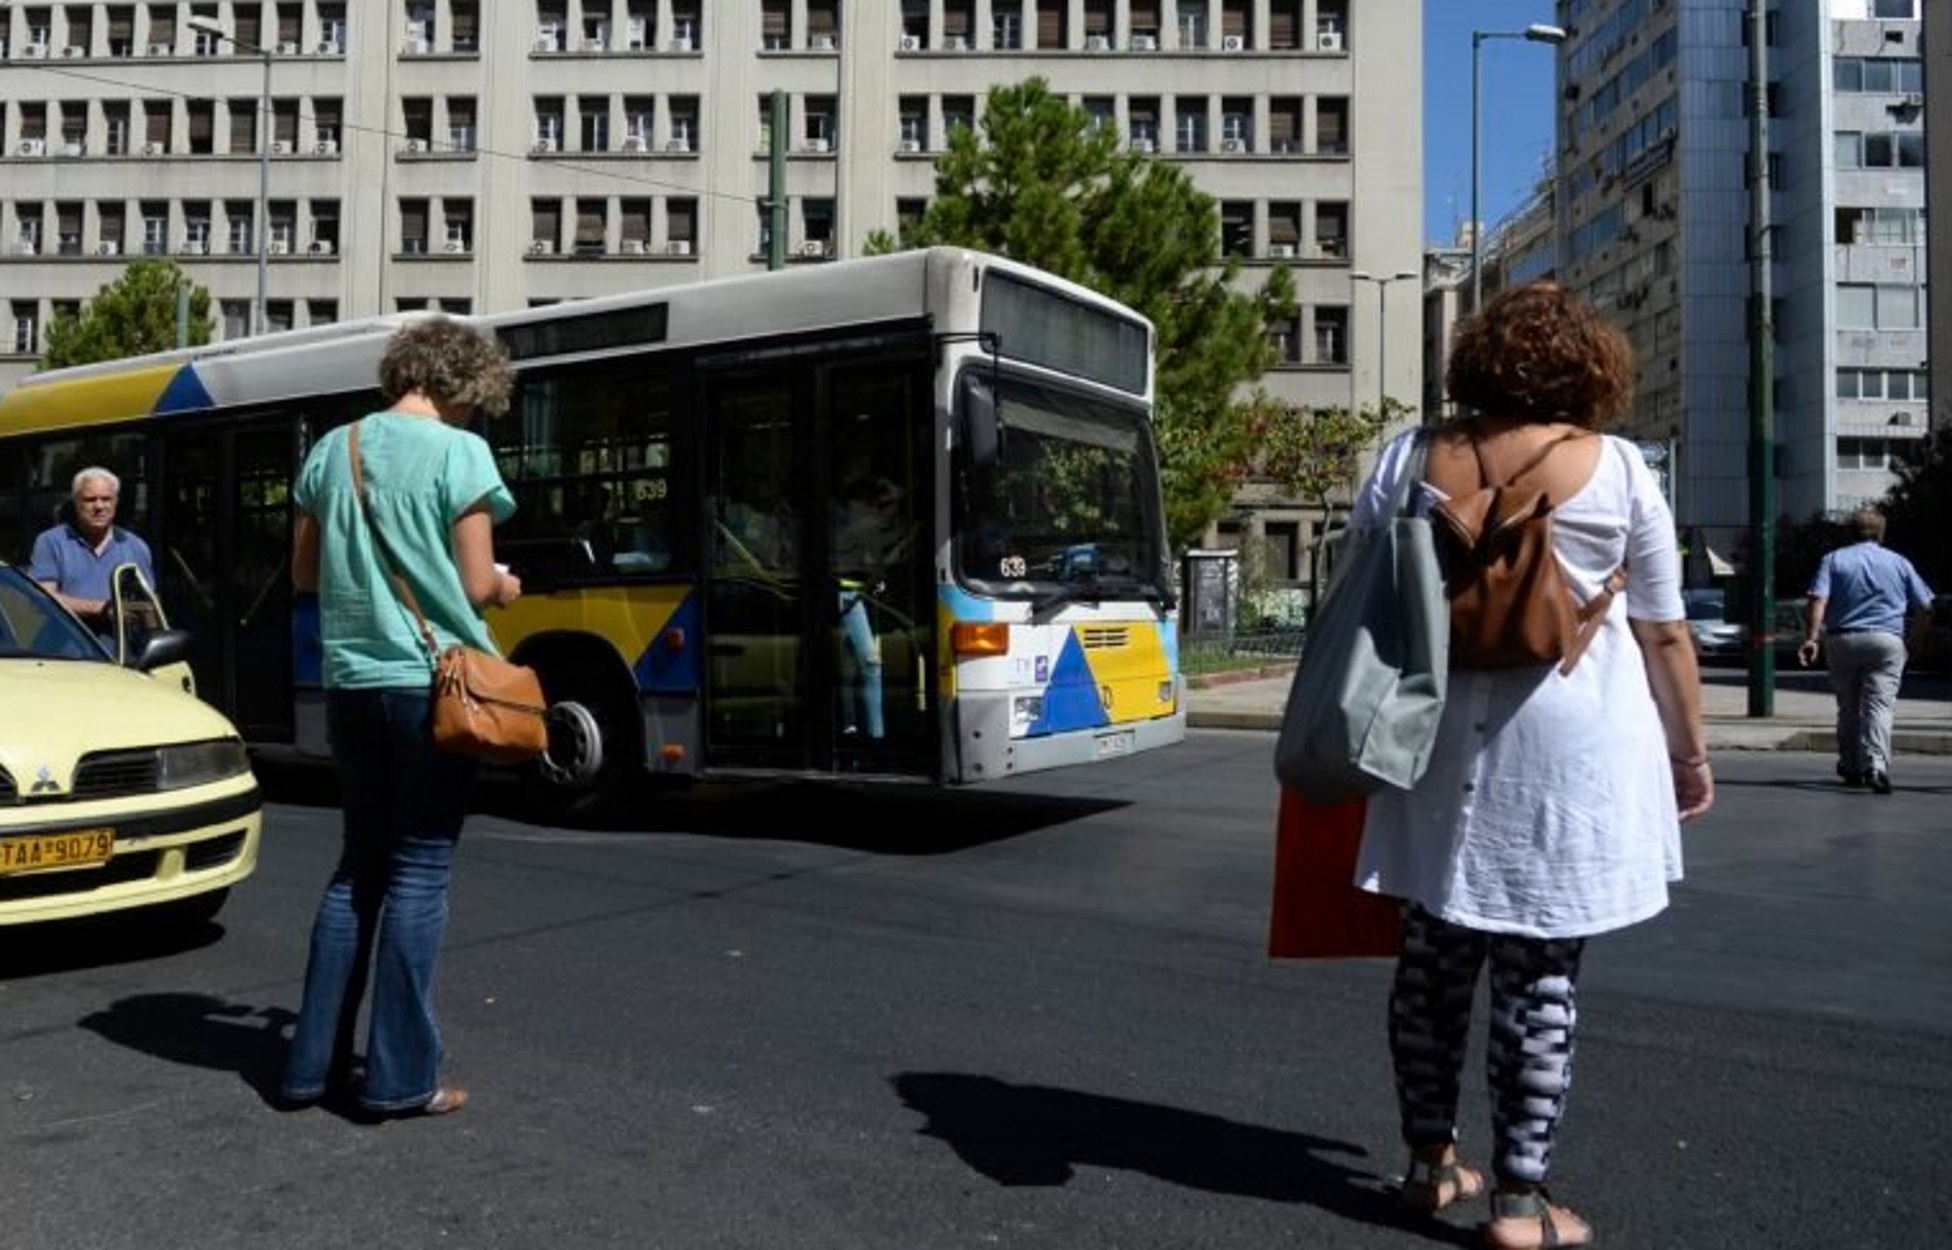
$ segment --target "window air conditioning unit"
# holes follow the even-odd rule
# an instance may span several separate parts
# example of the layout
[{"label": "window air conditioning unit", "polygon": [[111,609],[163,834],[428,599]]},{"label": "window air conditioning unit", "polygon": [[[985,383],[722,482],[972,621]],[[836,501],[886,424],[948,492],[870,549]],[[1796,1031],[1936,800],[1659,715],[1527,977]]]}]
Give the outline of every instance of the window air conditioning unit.
[{"label": "window air conditioning unit", "polygon": [[621,242],[621,250],[624,254],[637,255],[647,254],[647,245],[645,241],[640,239],[626,239]]},{"label": "window air conditioning unit", "polygon": [[417,138],[409,138],[406,143],[405,151],[409,153],[424,153],[428,151],[428,140]]},{"label": "window air conditioning unit", "polygon": [[811,153],[826,153],[830,151],[831,145],[830,140],[824,137],[813,137],[807,139],[803,146],[804,150]]},{"label": "window air conditioning unit", "polygon": [[951,34],[944,37],[943,46],[946,51],[961,52],[969,50],[969,43],[966,36],[959,34]]},{"label": "window air conditioning unit", "polygon": [[688,53],[693,51],[693,41],[689,35],[683,35],[672,38],[669,45],[669,51],[679,53]]},{"label": "window air conditioning unit", "polygon": [[154,141],[144,142],[141,148],[141,154],[146,157],[157,157],[167,155],[168,150],[165,143]]},{"label": "window air conditioning unit", "polygon": [[285,140],[274,140],[271,145],[271,154],[276,155],[290,155],[293,149],[292,142]]},{"label": "window air conditioning unit", "polygon": [[208,253],[208,243],[198,240],[185,240],[180,247],[181,253],[187,255],[204,255]]},{"label": "window air conditioning unit", "polygon": [[71,59],[79,59],[87,56],[87,49],[78,45],[67,45],[63,51],[63,57]]},{"label": "window air conditioning unit", "polygon": [[1292,259],[1296,257],[1297,251],[1296,245],[1289,243],[1271,243],[1268,248],[1268,256],[1272,259]]},{"label": "window air conditioning unit", "polygon": [[68,140],[63,144],[62,155],[69,157],[78,157],[84,155],[86,150],[84,144],[78,140]]},{"label": "window air conditioning unit", "polygon": [[1101,52],[1109,50],[1111,45],[1109,37],[1102,34],[1093,34],[1086,37],[1085,46],[1087,51]]},{"label": "window air conditioning unit", "polygon": [[552,137],[543,137],[536,139],[531,148],[531,153],[553,153],[557,151],[557,141]]},{"label": "window air conditioning unit", "polygon": [[423,39],[412,39],[405,41],[402,47],[402,55],[412,55],[421,56],[428,55],[431,51],[431,46],[429,42]]},{"label": "window air conditioning unit", "polygon": [[837,45],[835,36],[828,33],[819,33],[811,36],[810,41],[810,48],[815,51],[830,52],[836,50]]},{"label": "window air conditioning unit", "polygon": [[922,41],[919,36],[912,34],[902,34],[898,41],[898,50],[905,52],[915,52],[922,49]]},{"label": "window air conditioning unit", "polygon": [[342,44],[333,40],[324,40],[317,45],[316,52],[321,55],[335,56],[342,55],[344,50]]},{"label": "window air conditioning unit", "polygon": [[1131,37],[1130,46],[1133,51],[1156,51],[1158,47],[1157,39],[1154,35],[1146,34],[1136,34]]},{"label": "window air conditioning unit", "polygon": [[29,138],[19,141],[16,149],[17,155],[38,157],[45,155],[45,140],[38,138]]},{"label": "window air conditioning unit", "polygon": [[1155,151],[1155,142],[1152,138],[1142,137],[1134,137],[1130,143],[1130,148],[1133,152],[1144,153],[1151,153]]},{"label": "window air conditioning unit", "polygon": [[1318,51],[1329,52],[1341,52],[1343,48],[1343,37],[1341,32],[1337,30],[1322,30],[1317,32],[1316,45]]},{"label": "window air conditioning unit", "polygon": [[1223,52],[1236,53],[1244,51],[1246,45],[1244,36],[1235,34],[1222,36],[1220,47]]},{"label": "window air conditioning unit", "polygon": [[648,144],[645,137],[641,135],[628,135],[622,141],[621,150],[625,152],[643,152],[647,150]]},{"label": "window air conditioning unit", "polygon": [[309,246],[309,252],[314,255],[329,256],[334,253],[335,245],[331,240],[323,239],[316,239]]},{"label": "window air conditioning unit", "polygon": [[290,251],[290,245],[288,241],[281,239],[272,239],[267,244],[267,254],[272,255],[287,255]]},{"label": "window air conditioning unit", "polygon": [[688,153],[693,149],[689,137],[675,137],[667,141],[665,151],[675,153]]},{"label": "window air conditioning unit", "polygon": [[602,53],[608,51],[608,41],[603,38],[585,38],[582,50],[589,53]]},{"label": "window air conditioning unit", "polygon": [[30,43],[22,48],[22,56],[26,59],[46,59],[48,55],[48,45],[44,43]]},{"label": "window air conditioning unit", "polygon": [[541,256],[552,255],[554,251],[554,243],[547,239],[532,239],[527,246],[526,253],[532,256]]},{"label": "window air conditioning unit", "polygon": [[692,256],[693,244],[689,239],[675,239],[669,241],[667,245],[667,254],[674,256]]},{"label": "window air conditioning unit", "polygon": [[828,253],[828,246],[825,242],[817,240],[807,240],[801,247],[801,255],[808,258],[824,258]]},{"label": "window air conditioning unit", "polygon": [[97,254],[103,256],[114,256],[119,255],[120,247],[118,242],[111,240],[104,240],[98,244]]},{"label": "window air conditioning unit", "polygon": [[1222,138],[1220,145],[1220,151],[1231,153],[1238,153],[1245,150],[1244,141],[1238,138]]},{"label": "window air conditioning unit", "polygon": [[918,153],[922,151],[922,144],[920,140],[915,138],[903,138],[899,144],[899,151],[906,153]]},{"label": "window air conditioning unit", "polygon": [[281,41],[278,45],[278,51],[280,55],[291,56],[297,55],[299,51],[299,44],[294,41]]},{"label": "window air conditioning unit", "polygon": [[37,254],[37,245],[34,240],[24,238],[17,241],[15,252],[20,255],[32,256]]},{"label": "window air conditioning unit", "polygon": [[444,244],[444,252],[451,254],[465,254],[468,250],[468,245],[464,240],[450,239]]},{"label": "window air conditioning unit", "polygon": [[336,155],[338,151],[338,145],[336,139],[330,138],[321,138],[316,143],[314,149],[315,154],[325,156]]}]

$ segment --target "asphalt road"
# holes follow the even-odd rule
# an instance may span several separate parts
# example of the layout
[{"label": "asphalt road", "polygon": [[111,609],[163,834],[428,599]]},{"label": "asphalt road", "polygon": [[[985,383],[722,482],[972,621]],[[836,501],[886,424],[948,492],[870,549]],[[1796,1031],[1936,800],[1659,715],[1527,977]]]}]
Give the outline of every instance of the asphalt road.
[{"label": "asphalt road", "polygon": [[[1386,962],[1270,963],[1262,954],[1274,803],[1267,734],[1201,732],[1175,751],[963,793],[706,788],[658,800],[642,829],[568,833],[489,812],[465,837],[440,988],[451,1078],[476,1096],[461,1116],[366,1127],[321,1109],[282,1114],[267,1105],[302,970],[305,929],[335,844],[337,812],[290,787],[271,811],[262,866],[214,926],[183,941],[126,924],[0,931],[0,1246],[13,1250],[161,1247],[891,1247],[1385,1247],[1477,1243],[1468,1220],[1405,1227],[1383,1193],[1399,1166],[1382,1028]],[[1691,875],[1668,916],[1589,948],[1578,1078],[1555,1179],[1613,1247],[1910,1247],[1937,1244],[1952,1207],[1932,1128],[1952,1104],[1951,760],[1907,760],[1890,798],[1838,792],[1817,756],[1760,754],[1722,760],[1722,805],[1690,835]],[[1465,1148],[1482,1157],[1485,1119],[1476,1076],[1467,1085]]]}]

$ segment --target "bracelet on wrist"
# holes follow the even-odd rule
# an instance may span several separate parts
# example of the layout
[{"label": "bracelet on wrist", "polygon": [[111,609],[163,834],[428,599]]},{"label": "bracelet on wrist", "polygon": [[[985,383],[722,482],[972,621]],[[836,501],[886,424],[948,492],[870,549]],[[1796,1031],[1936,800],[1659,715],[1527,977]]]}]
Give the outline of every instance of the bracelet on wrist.
[{"label": "bracelet on wrist", "polygon": [[1683,757],[1670,754],[1670,762],[1676,765],[1693,768],[1703,768],[1708,766],[1709,760],[1705,754],[1693,757]]}]

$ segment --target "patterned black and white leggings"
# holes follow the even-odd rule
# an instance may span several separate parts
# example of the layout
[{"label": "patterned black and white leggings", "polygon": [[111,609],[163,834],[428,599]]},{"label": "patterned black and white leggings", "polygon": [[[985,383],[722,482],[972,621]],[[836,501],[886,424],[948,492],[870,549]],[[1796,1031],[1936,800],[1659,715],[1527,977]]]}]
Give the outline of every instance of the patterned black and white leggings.
[{"label": "patterned black and white leggings", "polygon": [[1413,1150],[1454,1141],[1460,1072],[1465,1055],[1476,981],[1488,953],[1490,962],[1490,1023],[1486,1054],[1495,1143],[1492,1169],[1499,1179],[1524,1184],[1544,1184],[1549,1173],[1551,1148],[1570,1084],[1576,1019],[1575,988],[1584,939],[1536,939],[1486,933],[1449,924],[1411,905],[1405,909],[1402,946],[1390,1000],[1389,1034],[1404,1140]]}]

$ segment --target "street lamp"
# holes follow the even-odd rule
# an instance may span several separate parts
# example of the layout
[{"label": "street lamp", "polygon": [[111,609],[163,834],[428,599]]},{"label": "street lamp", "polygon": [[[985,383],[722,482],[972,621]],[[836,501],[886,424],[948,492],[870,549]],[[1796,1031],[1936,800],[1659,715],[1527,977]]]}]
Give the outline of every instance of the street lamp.
[{"label": "street lamp", "polygon": [[1387,339],[1386,294],[1388,286],[1395,282],[1421,278],[1421,273],[1411,270],[1401,270],[1389,275],[1379,276],[1363,271],[1352,271],[1350,277],[1352,282],[1369,282],[1375,284],[1378,294],[1379,323],[1378,336],[1378,419],[1382,418],[1387,397],[1386,352]]},{"label": "street lamp", "polygon": [[1471,311],[1474,316],[1481,308],[1481,279],[1483,263],[1483,224],[1481,216],[1481,77],[1480,72],[1481,46],[1486,40],[1501,39],[1521,40],[1556,45],[1567,39],[1567,32],[1561,27],[1545,24],[1533,24],[1521,31],[1472,31],[1471,175],[1472,291]]},{"label": "street lamp", "polygon": [[269,225],[268,213],[269,161],[273,123],[270,91],[272,56],[270,49],[238,39],[212,18],[194,16],[187,19],[186,25],[261,58],[263,69],[259,109],[260,115],[255,137],[259,147],[259,180],[256,221],[257,285],[253,333],[262,334],[267,328],[267,292]]}]

